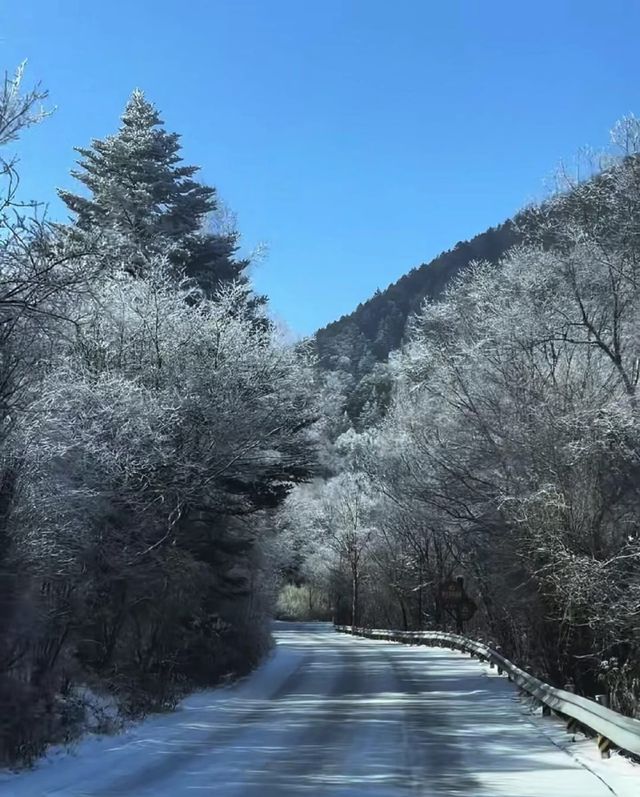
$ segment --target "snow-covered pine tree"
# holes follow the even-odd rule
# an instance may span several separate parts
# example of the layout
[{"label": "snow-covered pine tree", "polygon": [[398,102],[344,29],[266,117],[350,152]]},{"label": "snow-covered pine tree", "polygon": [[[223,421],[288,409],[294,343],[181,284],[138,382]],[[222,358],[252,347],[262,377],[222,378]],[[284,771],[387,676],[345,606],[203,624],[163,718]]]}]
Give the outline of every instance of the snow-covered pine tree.
[{"label": "snow-covered pine tree", "polygon": [[71,234],[89,244],[107,235],[120,251],[125,268],[135,274],[144,273],[150,262],[159,256],[165,256],[177,274],[183,273],[194,279],[207,295],[212,296],[221,284],[233,281],[246,282],[244,273],[249,261],[236,259],[237,234],[233,232],[218,233],[207,230],[207,219],[217,208],[216,190],[193,180],[199,167],[183,165],[179,134],[167,131],[157,109],[137,88],[127,103],[118,132],[103,139],[93,140],[90,148],[76,148],[81,157],[72,175],[88,189],[88,197],[61,189],[58,194],[75,216]]}]

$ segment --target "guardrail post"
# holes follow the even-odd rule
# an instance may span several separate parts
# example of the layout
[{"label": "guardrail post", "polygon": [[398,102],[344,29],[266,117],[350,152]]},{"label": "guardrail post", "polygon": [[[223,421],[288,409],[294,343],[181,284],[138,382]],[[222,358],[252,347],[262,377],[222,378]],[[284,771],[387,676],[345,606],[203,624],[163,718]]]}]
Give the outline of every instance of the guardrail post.
[{"label": "guardrail post", "polygon": [[551,709],[548,705],[544,704],[542,706],[542,715],[545,716],[550,716],[551,714]]},{"label": "guardrail post", "polygon": [[598,735],[597,744],[598,742],[598,748],[603,759],[607,759],[610,758],[610,752],[611,742],[605,737],[601,735]]},{"label": "guardrail post", "polygon": [[[610,752],[611,742],[605,737],[601,735],[598,735],[597,743],[602,758],[606,759],[610,758]],[[608,708],[610,702],[608,694],[600,694],[595,696],[596,703]]]}]

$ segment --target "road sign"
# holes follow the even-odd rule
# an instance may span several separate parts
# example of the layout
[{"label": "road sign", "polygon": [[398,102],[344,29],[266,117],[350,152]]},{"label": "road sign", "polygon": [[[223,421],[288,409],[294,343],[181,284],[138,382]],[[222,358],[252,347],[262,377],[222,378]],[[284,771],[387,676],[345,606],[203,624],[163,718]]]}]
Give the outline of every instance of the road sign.
[{"label": "road sign", "polygon": [[440,584],[439,592],[441,604],[446,607],[455,607],[460,605],[463,601],[465,596],[463,583],[463,579],[460,577],[456,579],[448,579]]},{"label": "road sign", "polygon": [[440,584],[439,591],[439,598],[441,604],[455,620],[457,630],[460,634],[463,629],[463,623],[469,621],[473,616],[477,610],[477,606],[473,600],[467,595],[464,589],[464,578],[460,576],[454,579],[447,579]]},{"label": "road sign", "polygon": [[474,601],[465,595],[462,602],[457,609],[460,619],[465,622],[469,621],[477,611],[477,606]]}]

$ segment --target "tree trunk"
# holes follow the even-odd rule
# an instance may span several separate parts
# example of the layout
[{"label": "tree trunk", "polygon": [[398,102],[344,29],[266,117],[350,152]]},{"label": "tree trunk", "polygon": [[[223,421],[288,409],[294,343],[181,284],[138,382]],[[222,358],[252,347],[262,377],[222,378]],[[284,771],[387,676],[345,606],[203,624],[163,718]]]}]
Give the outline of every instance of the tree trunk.
[{"label": "tree trunk", "polygon": [[352,627],[357,627],[359,619],[359,580],[357,570],[353,568],[352,575],[352,594],[351,617],[351,623]]},{"label": "tree trunk", "polygon": [[405,603],[401,596],[399,594],[398,599],[400,605],[402,617],[403,629],[405,631],[409,630],[408,627],[408,618]]}]

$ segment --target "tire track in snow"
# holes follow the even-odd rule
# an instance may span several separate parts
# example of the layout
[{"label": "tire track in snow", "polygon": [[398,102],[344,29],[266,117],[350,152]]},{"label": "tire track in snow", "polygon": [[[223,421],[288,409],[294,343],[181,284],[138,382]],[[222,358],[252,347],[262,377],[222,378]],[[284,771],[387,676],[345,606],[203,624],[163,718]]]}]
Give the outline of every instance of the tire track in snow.
[{"label": "tire track in snow", "polygon": [[[353,699],[362,681],[362,673],[358,657],[354,652],[341,646],[328,647],[325,636],[318,647],[318,656],[309,669],[307,681],[300,692],[286,696],[277,716],[273,718],[279,725],[271,729],[272,748],[268,750],[260,749],[260,744],[252,750],[251,762],[237,780],[218,793],[227,797],[251,796],[277,797],[281,795],[320,794],[324,791],[323,781],[330,780],[350,731],[349,722],[353,709]],[[274,744],[273,739],[279,733],[280,743]]]},{"label": "tire track in snow", "polygon": [[455,709],[455,705],[434,696],[442,690],[437,675],[431,675],[424,659],[419,661],[422,668],[418,674],[402,657],[410,656],[410,648],[389,648],[385,647],[385,654],[397,678],[401,693],[407,697],[402,703],[404,719],[403,726],[403,743],[404,765],[407,771],[407,789],[413,794],[434,797],[441,795],[449,797],[480,795],[483,791],[483,787],[465,765],[462,741],[456,732],[456,718],[451,716],[450,709]]}]

